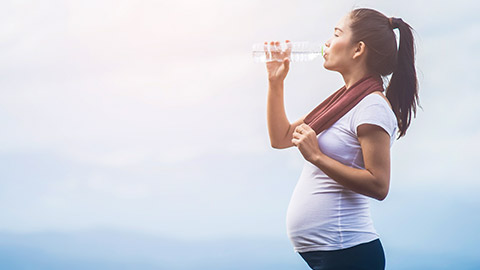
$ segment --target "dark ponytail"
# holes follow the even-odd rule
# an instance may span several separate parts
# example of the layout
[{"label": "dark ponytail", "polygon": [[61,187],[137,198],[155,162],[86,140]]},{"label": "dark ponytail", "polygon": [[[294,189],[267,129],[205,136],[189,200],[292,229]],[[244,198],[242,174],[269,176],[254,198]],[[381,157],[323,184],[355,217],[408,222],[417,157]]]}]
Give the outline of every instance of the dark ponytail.
[{"label": "dark ponytail", "polygon": [[[398,139],[405,135],[411,121],[412,112],[416,117],[416,107],[418,103],[418,85],[415,67],[414,46],[414,40],[411,27],[400,18],[388,18],[380,12],[370,9],[355,9],[350,13],[352,36],[352,42],[356,42],[363,41],[367,47],[367,65],[371,72],[384,76],[392,74],[390,81],[386,90],[386,95],[397,118],[399,133]],[[400,35],[399,47],[397,52],[396,38],[393,29],[398,28]]]},{"label": "dark ponytail", "polygon": [[400,35],[399,49],[397,55],[397,64],[395,70],[394,70],[387,88],[386,95],[392,106],[397,117],[400,134],[397,139],[405,135],[411,121],[411,111],[413,110],[414,116],[416,116],[416,104],[418,104],[418,85],[414,61],[415,63],[414,52],[414,41],[411,27],[401,19],[397,18],[391,18],[392,28],[398,28]]}]

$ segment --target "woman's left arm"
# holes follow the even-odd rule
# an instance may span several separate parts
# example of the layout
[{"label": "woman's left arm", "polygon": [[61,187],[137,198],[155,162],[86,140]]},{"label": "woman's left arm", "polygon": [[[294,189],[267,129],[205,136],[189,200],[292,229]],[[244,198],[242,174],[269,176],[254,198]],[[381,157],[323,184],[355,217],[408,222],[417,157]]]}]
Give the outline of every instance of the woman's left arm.
[{"label": "woman's left arm", "polygon": [[379,126],[370,124],[363,124],[357,127],[357,131],[358,139],[362,149],[365,169],[359,169],[350,167],[339,162],[325,155],[319,148],[317,138],[314,130],[306,124],[302,124],[295,129],[293,136],[292,143],[298,147],[305,159],[315,165],[331,178],[343,186],[356,192],[376,199],[380,201],[384,200],[388,194],[390,179],[390,138],[387,132]]}]

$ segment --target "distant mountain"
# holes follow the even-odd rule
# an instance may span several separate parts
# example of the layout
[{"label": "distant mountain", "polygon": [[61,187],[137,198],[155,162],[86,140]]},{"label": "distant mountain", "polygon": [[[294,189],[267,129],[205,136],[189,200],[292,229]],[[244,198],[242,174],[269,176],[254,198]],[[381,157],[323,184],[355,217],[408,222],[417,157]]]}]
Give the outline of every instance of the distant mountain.
[{"label": "distant mountain", "polygon": [[[294,253],[291,244],[287,238],[249,237],[232,237],[206,241],[196,240],[180,240],[165,236],[161,237],[137,233],[108,230],[93,230],[87,231],[64,233],[60,232],[19,234],[0,232],[0,270],[7,270],[118,270],[156,270],[160,269],[171,270],[304,270],[310,269],[298,254]],[[418,243],[413,243],[407,248],[388,246],[388,240],[384,245],[387,258],[387,270],[451,270],[480,270],[480,256],[474,251],[459,253],[418,250]]]},{"label": "distant mountain", "polygon": [[51,270],[60,269],[100,269],[104,270],[113,269],[155,269],[184,270],[189,269],[230,270],[260,270],[273,269],[278,270],[309,269],[307,265],[302,261],[299,255],[294,253],[292,247],[288,241],[275,239],[241,238],[233,238],[205,241],[183,241],[170,238],[115,231],[99,230],[71,233],[40,233],[22,234],[0,233],[0,269],[47,269]]}]

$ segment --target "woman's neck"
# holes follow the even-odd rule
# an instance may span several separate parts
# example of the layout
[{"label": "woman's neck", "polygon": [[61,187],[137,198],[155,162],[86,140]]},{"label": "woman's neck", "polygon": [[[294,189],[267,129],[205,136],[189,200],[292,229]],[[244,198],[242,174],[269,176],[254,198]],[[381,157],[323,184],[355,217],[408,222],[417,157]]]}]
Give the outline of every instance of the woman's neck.
[{"label": "woman's neck", "polygon": [[344,74],[342,73],[343,78],[345,82],[345,86],[347,90],[348,89],[354,84],[358,81],[366,76],[370,75],[372,74],[364,70],[358,69],[356,71]]}]

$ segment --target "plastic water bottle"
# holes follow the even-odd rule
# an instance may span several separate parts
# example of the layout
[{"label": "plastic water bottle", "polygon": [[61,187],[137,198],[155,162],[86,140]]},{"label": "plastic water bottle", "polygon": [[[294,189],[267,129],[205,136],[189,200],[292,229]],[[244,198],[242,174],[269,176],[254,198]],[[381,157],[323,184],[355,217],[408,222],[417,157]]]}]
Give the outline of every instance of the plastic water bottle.
[{"label": "plastic water bottle", "polygon": [[[280,46],[259,43],[252,46],[252,53],[254,62],[266,62],[275,61],[282,62],[285,57],[287,57],[293,62],[302,62],[311,61],[315,59],[324,54],[324,47],[323,43],[319,42],[311,42],[306,41],[302,42],[298,42],[280,43]],[[283,52],[280,54],[276,54],[273,52]],[[287,53],[290,46],[290,54]]]}]

